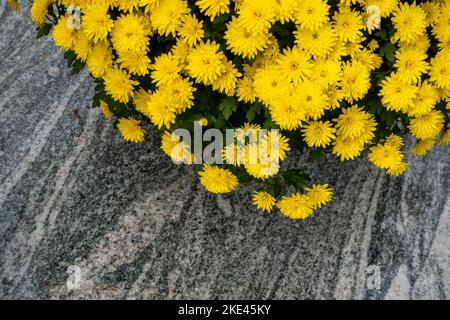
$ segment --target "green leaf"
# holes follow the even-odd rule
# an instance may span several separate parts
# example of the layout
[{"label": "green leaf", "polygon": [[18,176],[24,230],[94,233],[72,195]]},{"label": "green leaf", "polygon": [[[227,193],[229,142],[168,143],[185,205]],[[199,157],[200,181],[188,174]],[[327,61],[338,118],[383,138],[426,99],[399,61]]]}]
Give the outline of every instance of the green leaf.
[{"label": "green leaf", "polygon": [[269,118],[270,119],[266,119],[263,124],[263,129],[267,129],[268,130],[272,129],[276,129],[278,128],[276,124]]},{"label": "green leaf", "polygon": [[217,118],[215,122],[215,128],[220,129],[221,129],[225,128],[226,124],[225,118],[224,120],[221,116],[220,118]]},{"label": "green leaf", "polygon": [[253,180],[252,176],[250,176],[246,170],[241,167],[230,166],[231,171],[235,174],[241,184],[245,184],[250,182]]},{"label": "green leaf", "polygon": [[103,83],[97,83],[97,84],[95,88],[95,92],[92,103],[92,108],[96,108],[100,106],[100,101],[105,100],[106,98],[106,94],[104,90],[104,86]]},{"label": "green leaf", "polygon": [[196,99],[195,103],[197,111],[202,113],[207,114],[214,110],[212,107],[216,105],[215,100],[214,94],[210,88],[205,87],[198,90],[195,95]]},{"label": "green leaf", "polygon": [[255,118],[256,114],[256,107],[252,106],[248,109],[248,110],[246,114],[246,118],[248,122],[252,122]]},{"label": "green leaf", "polygon": [[207,114],[209,115],[206,115],[206,117],[208,121],[209,124],[214,126],[216,122],[216,120],[217,120],[215,116],[211,114]]},{"label": "green leaf", "polygon": [[227,120],[231,117],[232,113],[236,111],[237,109],[237,101],[236,99],[231,97],[227,97],[220,103],[219,108],[223,115],[225,120]]},{"label": "green leaf", "polygon": [[311,179],[310,178],[302,169],[292,169],[281,173],[281,175],[283,179],[286,184],[293,187],[298,191],[303,191],[304,187],[309,183]]},{"label": "green leaf", "polygon": [[45,24],[40,27],[38,27],[37,39],[38,38],[42,38],[40,37],[46,36],[50,33],[52,26],[52,24],[48,23],[43,23]]},{"label": "green leaf", "polygon": [[381,29],[381,30],[375,33],[374,35],[378,37],[379,37],[384,40],[386,39],[388,35],[386,30],[385,29]]},{"label": "green leaf", "polygon": [[84,68],[86,64],[86,63],[81,61],[81,60],[76,59],[73,64],[71,70],[71,75],[75,75],[80,73]]},{"label": "green leaf", "polygon": [[265,182],[267,191],[272,192],[274,196],[274,197],[278,198],[281,194],[282,190],[282,185],[280,180],[278,176],[275,177],[270,179],[269,179],[266,181]]},{"label": "green leaf", "polygon": [[380,48],[380,54],[381,56],[385,56],[388,61],[391,62],[395,62],[395,53],[396,49],[395,47],[392,43],[388,42],[386,43],[384,43]]},{"label": "green leaf", "polygon": [[308,160],[311,162],[315,162],[320,160],[321,158],[322,152],[323,151],[319,149],[315,149],[314,151],[313,149],[310,155]]},{"label": "green leaf", "polygon": [[263,110],[263,106],[261,103],[257,102],[251,104],[246,114],[246,118],[248,122],[253,122],[257,114],[260,115]]}]

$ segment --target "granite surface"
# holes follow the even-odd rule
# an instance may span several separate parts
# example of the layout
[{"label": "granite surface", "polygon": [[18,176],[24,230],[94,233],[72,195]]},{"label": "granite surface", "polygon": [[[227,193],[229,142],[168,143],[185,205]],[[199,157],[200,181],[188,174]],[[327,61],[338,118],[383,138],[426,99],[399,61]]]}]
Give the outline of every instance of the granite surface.
[{"label": "granite surface", "polygon": [[288,164],[306,167],[317,182],[331,182],[335,192],[335,201],[305,221],[291,221],[276,214],[261,214],[250,205],[251,189],[243,188],[228,196],[208,195],[200,186],[191,168],[175,165],[160,152],[158,138],[151,133],[144,144],[136,145],[124,143],[113,128],[102,117],[99,110],[89,108],[94,86],[86,72],[76,77],[69,77],[61,54],[48,39],[35,40],[35,30],[25,12],[16,16],[5,6],[6,0],[1,0],[0,19],[0,298],[113,299],[235,298],[316,299],[450,299],[450,148],[438,147],[423,158],[408,157],[410,168],[407,174],[399,178],[388,177],[364,160],[342,163],[331,158],[314,165],[307,164],[304,157],[293,156]]}]

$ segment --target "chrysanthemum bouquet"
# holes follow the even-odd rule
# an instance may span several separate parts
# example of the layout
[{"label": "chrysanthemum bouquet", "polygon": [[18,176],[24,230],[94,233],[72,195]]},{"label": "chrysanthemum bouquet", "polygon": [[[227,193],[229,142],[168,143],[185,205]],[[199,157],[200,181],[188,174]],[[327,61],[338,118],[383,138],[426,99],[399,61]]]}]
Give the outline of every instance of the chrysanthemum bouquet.
[{"label": "chrysanthemum bouquet", "polygon": [[[404,151],[421,157],[437,142],[447,145],[450,141],[449,120],[450,80],[450,0],[415,1],[380,0],[76,0],[34,0],[31,9],[32,20],[38,25],[39,37],[51,33],[56,45],[65,51],[68,64],[74,74],[87,67],[97,85],[93,102],[118,129],[126,141],[142,143],[151,125],[161,133],[163,151],[178,163],[195,164],[202,185],[212,193],[230,193],[241,183],[255,182],[254,204],[261,210],[270,211],[276,206],[284,216],[303,220],[332,199],[332,192],[327,184],[311,184],[308,176],[299,168],[284,169],[280,164],[291,150],[308,151],[312,160],[326,153],[332,154],[344,161],[366,154],[370,162],[392,175],[401,175],[407,168]],[[206,161],[201,157],[206,145],[203,134],[199,153],[188,139],[176,129],[183,128],[194,134],[199,129],[217,129],[224,133],[233,128],[231,139],[224,139],[210,153],[214,161]],[[409,133],[417,140],[412,150],[404,150],[403,137]],[[270,161],[250,161],[255,154]],[[14,9],[18,9],[17,0],[8,0]],[[259,140],[246,139],[259,134]]]}]

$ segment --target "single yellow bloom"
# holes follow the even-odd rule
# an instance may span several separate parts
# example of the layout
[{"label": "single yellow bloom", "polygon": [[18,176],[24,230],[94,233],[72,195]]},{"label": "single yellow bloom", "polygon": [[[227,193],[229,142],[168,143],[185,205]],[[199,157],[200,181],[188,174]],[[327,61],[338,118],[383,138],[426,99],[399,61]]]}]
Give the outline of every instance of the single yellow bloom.
[{"label": "single yellow bloom", "polygon": [[425,156],[428,151],[431,150],[435,142],[435,140],[433,139],[422,139],[424,140],[419,140],[413,147],[411,151],[412,154],[416,156]]},{"label": "single yellow bloom", "polygon": [[283,215],[289,218],[294,219],[305,219],[312,215],[314,211],[313,206],[310,199],[307,195],[303,195],[299,193],[295,193],[290,196],[284,196],[277,204],[277,206],[280,210]]},{"label": "single yellow bloom", "polygon": [[450,142],[450,129],[447,129],[442,136],[439,141],[439,144],[444,145],[448,145]]},{"label": "single yellow bloom", "polygon": [[20,6],[18,2],[18,0],[8,0],[8,3],[13,10],[17,12],[20,12]]},{"label": "single yellow bloom", "polygon": [[200,180],[201,184],[205,187],[206,190],[212,193],[219,194],[232,192],[236,188],[238,184],[238,179],[230,170],[221,168],[217,166],[204,165],[202,171],[199,172]]},{"label": "single yellow bloom", "polygon": [[332,200],[332,197],[333,193],[331,189],[328,184],[319,185],[315,184],[310,187],[305,188],[305,190],[313,208],[314,209],[320,208],[324,206],[324,205]]},{"label": "single yellow bloom", "polygon": [[257,191],[255,192],[254,192],[252,200],[253,200],[253,203],[257,209],[264,211],[271,212],[276,202],[276,200],[270,193],[263,191]]},{"label": "single yellow bloom", "polygon": [[126,141],[128,141],[136,143],[143,142],[144,140],[145,135],[145,131],[140,127],[140,121],[130,118],[120,118],[117,127]]},{"label": "single yellow bloom", "polygon": [[108,104],[103,101],[100,101],[100,108],[104,116],[108,121],[112,121],[113,115],[113,113],[111,112],[109,107]]}]

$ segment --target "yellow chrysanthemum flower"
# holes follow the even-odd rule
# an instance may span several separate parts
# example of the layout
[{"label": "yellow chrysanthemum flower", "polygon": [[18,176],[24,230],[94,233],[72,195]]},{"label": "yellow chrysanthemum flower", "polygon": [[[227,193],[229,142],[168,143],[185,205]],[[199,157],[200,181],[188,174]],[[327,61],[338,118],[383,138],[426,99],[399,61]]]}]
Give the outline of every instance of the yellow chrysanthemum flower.
[{"label": "yellow chrysanthemum flower", "polygon": [[352,107],[344,109],[341,115],[335,120],[336,124],[336,131],[337,135],[341,138],[360,139],[363,144],[369,142],[373,137],[373,132],[375,131],[375,127],[376,123],[372,115],[364,111],[360,108],[356,106],[352,106]]},{"label": "yellow chrysanthemum flower", "polygon": [[376,51],[379,47],[379,44],[376,39],[373,39],[369,42],[368,47],[372,52]]},{"label": "yellow chrysanthemum flower", "polygon": [[438,22],[441,12],[442,8],[440,3],[432,1],[428,2],[424,2],[420,4],[421,7],[424,11],[426,15],[426,20],[428,24],[429,25],[433,26]]},{"label": "yellow chrysanthemum flower", "polygon": [[268,212],[272,211],[272,210],[276,203],[276,199],[269,193],[264,191],[256,191],[258,192],[254,192],[252,200],[253,200],[253,203],[257,209]]},{"label": "yellow chrysanthemum flower", "polygon": [[358,12],[351,10],[347,7],[345,7],[336,12],[333,18],[334,22],[334,27],[339,38],[342,41],[356,42],[362,35],[362,29],[364,29],[364,25],[361,16]]},{"label": "yellow chrysanthemum flower", "polygon": [[207,118],[204,117],[198,120],[199,126],[200,124],[203,128],[204,127],[208,126],[209,122]]},{"label": "yellow chrysanthemum flower", "polygon": [[48,8],[52,1],[53,0],[34,0],[30,10],[30,13],[32,20],[36,25],[41,26],[45,23]]},{"label": "yellow chrysanthemum flower", "polygon": [[187,58],[187,62],[188,64],[186,68],[190,76],[194,78],[198,82],[206,84],[213,84],[226,70],[225,63],[226,59],[225,55],[219,50],[219,45],[208,40],[206,43],[201,43],[191,50]]},{"label": "yellow chrysanthemum flower", "polygon": [[198,20],[195,16],[191,15],[185,15],[182,25],[178,33],[181,39],[187,43],[191,47],[202,40],[204,36],[203,22]]},{"label": "yellow chrysanthemum flower", "polygon": [[404,154],[399,150],[403,145],[403,139],[397,135],[391,134],[386,140],[384,144],[379,144],[371,149],[368,157],[369,161],[380,168],[385,169],[387,174],[392,175],[398,176],[403,174],[407,170],[408,164],[404,160]]},{"label": "yellow chrysanthemum flower", "polygon": [[310,187],[306,187],[305,190],[307,192],[306,195],[308,197],[313,209],[316,210],[314,209],[322,208],[325,204],[329,203],[332,199],[333,192],[332,191],[328,184],[318,185],[315,184]]},{"label": "yellow chrysanthemum flower", "polygon": [[278,0],[276,5],[274,9],[275,11],[275,19],[278,21],[282,22],[282,23],[295,20],[295,14],[297,10],[298,2],[298,0]]},{"label": "yellow chrysanthemum flower", "polygon": [[368,157],[369,161],[378,167],[382,169],[387,169],[398,166],[399,163],[403,162],[404,155],[402,153],[399,149],[391,144],[384,143],[386,144],[379,144],[371,148]]},{"label": "yellow chrysanthemum flower", "polygon": [[335,42],[329,53],[326,57],[327,59],[338,62],[342,61],[342,57],[348,55],[349,55],[346,51],[345,46],[344,48],[344,43],[340,41],[335,41]]},{"label": "yellow chrysanthemum flower", "polygon": [[163,1],[160,1],[158,5],[153,8],[150,12],[151,23],[154,29],[161,35],[167,36],[170,35],[175,36],[180,29],[185,18],[190,12],[187,1],[185,0],[167,0]]},{"label": "yellow chrysanthemum flower", "polygon": [[183,67],[184,68],[185,66],[187,57],[191,49],[188,44],[183,41],[179,40],[172,48],[170,52],[171,53],[172,53],[174,57]]},{"label": "yellow chrysanthemum flower", "polygon": [[137,14],[129,13],[131,14],[122,15],[115,20],[113,28],[111,32],[111,41],[115,49],[120,52],[124,52],[129,51],[137,53],[144,53],[148,50],[150,30],[147,28],[143,17]]},{"label": "yellow chrysanthemum flower", "polygon": [[[338,43],[341,47],[341,53],[340,51],[341,57],[350,55],[352,57],[357,56],[360,52],[360,51],[364,49],[363,45],[360,43],[364,40],[361,36],[360,38],[354,41],[348,41],[338,42]],[[353,59],[352,62],[356,62]]]},{"label": "yellow chrysanthemum flower", "polygon": [[132,74],[140,76],[144,76],[149,74],[150,62],[150,58],[144,53],[126,51],[124,52],[119,52],[118,55],[117,62],[120,63],[121,67],[126,69]]},{"label": "yellow chrysanthemum flower", "polygon": [[392,134],[386,138],[385,144],[393,147],[399,149],[404,145],[403,138],[397,135],[393,134]]},{"label": "yellow chrysanthemum flower", "polygon": [[239,14],[238,23],[245,28],[248,32],[256,34],[262,33],[267,31],[275,20],[275,11],[274,9],[277,4],[275,0],[254,1],[252,0],[243,0],[241,5],[239,8]]},{"label": "yellow chrysanthemum flower", "polygon": [[427,24],[426,19],[426,15],[422,8],[414,3],[410,5],[407,3],[400,3],[397,10],[394,13],[392,20],[397,32],[396,35],[399,40],[408,43],[412,43],[416,41],[419,37],[425,33]]},{"label": "yellow chrysanthemum flower", "polygon": [[218,15],[226,13],[229,13],[229,10],[230,0],[199,0],[195,3],[206,16],[210,17],[211,21],[213,21]]},{"label": "yellow chrysanthemum flower", "polygon": [[437,17],[435,25],[433,27],[433,35],[441,42],[437,45],[441,48],[445,48],[450,49],[450,21],[449,23],[450,17],[450,3],[442,3],[439,11],[439,15]]},{"label": "yellow chrysanthemum flower", "polygon": [[8,0],[8,3],[13,10],[17,12],[20,12],[20,6],[18,2],[18,0]]},{"label": "yellow chrysanthemum flower", "polygon": [[382,102],[388,110],[401,111],[406,112],[413,102],[417,95],[418,87],[414,85],[410,84],[406,84],[400,80],[397,74],[392,74],[381,82],[381,89],[379,94],[382,98]]},{"label": "yellow chrysanthemum flower", "polygon": [[222,75],[215,80],[212,85],[213,89],[221,93],[223,93],[229,96],[234,96],[237,84],[237,81],[242,75],[234,65],[231,61],[225,61],[225,70]]},{"label": "yellow chrysanthemum flower", "polygon": [[366,68],[371,71],[377,69],[382,65],[383,59],[378,55],[365,48],[363,48],[351,54],[353,61],[361,63]]},{"label": "yellow chrysanthemum flower", "polygon": [[251,123],[245,123],[244,125],[240,127],[235,130],[235,137],[237,141],[241,141],[243,143],[247,137],[251,137],[255,139],[259,138],[259,133],[261,129],[261,126],[257,124]]},{"label": "yellow chrysanthemum flower", "polygon": [[175,163],[180,164],[192,164],[195,157],[189,150],[191,148],[186,143],[182,142],[181,137],[174,134],[168,131],[165,131],[162,137],[161,144],[161,148],[165,154],[169,156]]},{"label": "yellow chrysanthemum flower", "polygon": [[111,31],[113,27],[114,23],[111,17],[108,13],[108,4],[102,1],[98,2],[96,1],[90,3],[84,8],[83,12],[84,14],[82,20],[83,31],[89,39],[95,43],[101,41],[106,40],[108,35]]},{"label": "yellow chrysanthemum flower", "polygon": [[190,108],[194,105],[194,94],[197,89],[192,85],[194,84],[187,79],[183,78],[178,78],[174,80],[159,88],[159,91],[166,95],[168,97],[168,101],[173,105],[175,112],[179,114],[184,112]]},{"label": "yellow chrysanthemum flower", "polygon": [[427,54],[426,53],[430,46],[430,40],[427,34],[423,34],[415,41],[411,43],[403,42],[400,41],[398,44],[399,50],[411,50],[425,54]]},{"label": "yellow chrysanthemum flower", "polygon": [[218,166],[204,165],[202,169],[199,173],[200,181],[207,191],[212,192],[210,193],[220,194],[232,192],[236,188],[238,184],[238,179],[230,170],[217,167]]},{"label": "yellow chrysanthemum flower", "polygon": [[424,139],[428,139],[435,138],[439,133],[442,129],[444,125],[444,115],[440,111],[434,110],[427,114],[420,116],[411,119],[410,123],[408,127],[411,133],[415,138],[423,140]]},{"label": "yellow chrysanthemum flower", "polygon": [[337,40],[337,36],[335,31],[331,24],[324,24],[319,30],[313,31],[306,29],[299,29],[296,31],[294,31],[295,38],[295,42],[298,47],[304,50],[316,58],[324,58],[329,55],[332,51],[335,44]]},{"label": "yellow chrysanthemum flower", "polygon": [[439,144],[442,145],[448,145],[450,142],[450,129],[447,129],[442,136],[439,141]]},{"label": "yellow chrysanthemum flower", "polygon": [[433,81],[438,88],[450,89],[450,62],[449,58],[450,52],[450,47],[449,49],[443,50],[438,53],[435,58],[431,59],[431,65],[429,74],[430,76],[430,80]]},{"label": "yellow chrysanthemum flower", "polygon": [[296,97],[296,103],[298,103],[298,107],[305,112],[307,117],[311,119],[316,120],[323,116],[328,105],[328,97],[324,94],[323,90],[311,81],[305,81],[296,87],[294,94]]},{"label": "yellow chrysanthemum flower", "polygon": [[330,85],[337,85],[340,81],[342,77],[341,71],[341,67],[340,63],[335,63],[337,62],[327,59],[317,59],[314,64],[312,70],[311,80],[315,83],[324,88]]},{"label": "yellow chrysanthemum flower", "polygon": [[278,99],[288,100],[293,96],[291,90],[291,86],[285,77],[281,76],[279,68],[275,65],[271,65],[257,70],[254,76],[254,85],[257,96],[260,100],[269,105],[272,103],[280,102],[282,101]]},{"label": "yellow chrysanthemum flower", "polygon": [[435,139],[431,138],[430,139],[426,139],[420,140],[412,147],[411,152],[414,156],[425,156],[428,151],[431,150],[435,142]]},{"label": "yellow chrysanthemum flower", "polygon": [[412,102],[408,107],[406,113],[410,116],[420,116],[428,113],[433,110],[434,106],[435,106],[439,99],[439,94],[435,87],[431,85],[428,81],[424,81],[418,89],[416,94]]},{"label": "yellow chrysanthemum flower", "polygon": [[122,135],[126,141],[137,143],[143,142],[145,137],[145,131],[141,128],[140,123],[140,121],[130,118],[120,118],[117,127]]},{"label": "yellow chrysanthemum flower", "polygon": [[91,51],[89,54],[86,62],[89,70],[94,78],[102,78],[105,74],[107,70],[111,68],[113,63],[112,50],[109,46],[107,42],[100,42],[93,46]]},{"label": "yellow chrysanthemum flower", "polygon": [[285,96],[281,96],[269,106],[269,109],[272,120],[283,130],[294,130],[300,127],[302,123],[302,121],[306,121],[306,110],[299,103],[298,95],[290,94]]},{"label": "yellow chrysanthemum flower", "polygon": [[329,6],[326,1],[322,0],[302,0],[298,1],[297,10],[295,14],[295,22],[303,29],[307,29],[312,31],[316,31],[326,23],[328,19]]},{"label": "yellow chrysanthemum flower", "polygon": [[54,28],[52,36],[56,45],[66,51],[73,49],[76,38],[76,34],[81,31],[69,27],[68,20],[68,16],[61,16],[58,22]]},{"label": "yellow chrysanthemum flower", "polygon": [[393,176],[399,176],[406,172],[406,171],[408,167],[408,163],[404,162],[400,162],[394,166],[387,169],[386,173]]},{"label": "yellow chrysanthemum flower", "polygon": [[176,105],[174,103],[173,97],[168,95],[167,91],[163,90],[158,90],[151,95],[147,103],[147,108],[143,110],[143,113],[148,116],[154,125],[161,129],[164,127],[169,128],[175,121],[177,109]]},{"label": "yellow chrysanthemum flower", "polygon": [[159,86],[169,83],[181,77],[180,73],[182,72],[182,67],[177,59],[170,52],[169,54],[163,54],[157,57],[156,58],[154,63],[151,67],[152,70],[151,75],[152,82],[157,84]]},{"label": "yellow chrysanthemum flower", "polygon": [[[255,178],[263,180],[267,179],[274,176],[278,173],[280,169],[280,165],[278,161],[251,161],[244,164],[244,166],[248,174]],[[251,149],[248,151],[250,152],[249,156],[251,160],[255,155],[250,154],[254,151],[256,155],[257,153],[258,152]],[[247,146],[248,148],[252,146]]]},{"label": "yellow chrysanthemum flower", "polygon": [[343,63],[342,69],[341,88],[342,93],[344,97],[348,102],[352,103],[363,98],[370,89],[370,75],[369,71],[365,66],[358,62],[354,62],[350,63]]},{"label": "yellow chrysanthemum flower", "polygon": [[113,0],[115,1],[115,5],[121,10],[127,12],[131,12],[139,7],[140,3],[140,0]]},{"label": "yellow chrysanthemum flower", "polygon": [[123,70],[116,68],[111,68],[107,70],[103,78],[104,79],[105,91],[115,100],[124,103],[128,103],[134,94],[134,86],[140,85],[137,81],[131,80],[130,77],[125,70]]},{"label": "yellow chrysanthemum flower", "polygon": [[354,159],[360,155],[364,148],[364,143],[359,139],[345,138],[338,136],[333,144],[333,149],[332,153],[338,156],[342,161]]},{"label": "yellow chrysanthemum flower", "polygon": [[108,121],[112,121],[113,115],[113,114],[109,108],[108,104],[103,101],[100,101],[100,108],[104,116]]},{"label": "yellow chrysanthemum flower", "polygon": [[381,17],[387,17],[394,12],[394,11],[397,7],[398,3],[398,0],[366,0],[361,2],[365,2],[366,7],[373,6],[377,6],[380,10]]},{"label": "yellow chrysanthemum flower", "polygon": [[[268,131],[267,133],[260,136],[258,141],[260,150],[267,151],[268,156],[277,156],[279,160],[285,160],[288,152],[291,150],[289,144],[289,139],[281,134],[274,131]],[[246,130],[244,125],[241,129]],[[250,131],[252,127],[246,129]]]},{"label": "yellow chrysanthemum flower", "polygon": [[248,160],[248,154],[247,153],[248,149],[243,145],[235,143],[233,143],[224,147],[223,152],[222,150],[222,155],[224,163],[235,166],[240,166],[246,163],[246,157]]},{"label": "yellow chrysanthemum flower", "polygon": [[408,84],[417,83],[420,79],[422,74],[427,72],[428,68],[428,63],[424,60],[428,59],[426,54],[414,49],[406,49],[404,50],[399,50],[396,55],[396,61],[394,66],[397,70],[398,79],[403,82]]},{"label": "yellow chrysanthemum flower", "polygon": [[149,11],[153,9],[158,5],[159,5],[160,0],[140,0],[139,5],[142,7],[144,7],[144,11],[145,13],[149,13]]},{"label": "yellow chrysanthemum flower", "polygon": [[322,92],[327,96],[328,100],[328,107],[331,109],[335,109],[340,108],[340,103],[343,99],[344,98],[342,92],[338,86],[333,84],[329,85],[322,88]]},{"label": "yellow chrysanthemum flower", "polygon": [[231,52],[244,58],[255,58],[258,52],[262,51],[267,48],[267,44],[269,39],[269,32],[254,33],[247,31],[239,22],[235,17],[232,21],[227,24],[227,29],[225,32],[224,38],[227,42],[227,47]]},{"label": "yellow chrysanthemum flower", "polygon": [[238,80],[237,85],[236,94],[238,98],[239,101],[241,101],[249,103],[254,103],[256,100],[256,94],[254,85],[253,78],[249,77],[245,77],[243,78]]},{"label": "yellow chrysanthemum flower", "polygon": [[291,49],[289,48],[284,50],[277,60],[277,65],[281,73],[289,82],[293,82],[294,84],[298,84],[307,79],[308,79],[312,72],[312,67],[313,65],[308,55],[295,46]]},{"label": "yellow chrysanthemum flower", "polygon": [[303,134],[305,141],[309,147],[317,147],[324,148],[330,145],[332,141],[336,138],[335,135],[336,130],[332,126],[331,122],[327,121],[323,122],[324,121],[313,121],[305,125],[303,130]]},{"label": "yellow chrysanthemum flower", "polygon": [[133,97],[133,105],[135,106],[136,110],[145,115],[149,117],[148,113],[147,115],[148,110],[148,106],[147,104],[148,102],[151,98],[151,92],[146,90],[142,88],[139,88],[135,93]]},{"label": "yellow chrysanthemum flower", "polygon": [[313,206],[310,199],[307,195],[303,195],[299,193],[295,193],[290,196],[285,196],[277,203],[277,207],[279,208],[281,213],[285,216],[292,219],[305,219],[312,215],[314,211]]},{"label": "yellow chrysanthemum flower", "polygon": [[92,49],[91,45],[88,39],[85,34],[82,30],[78,30],[80,31],[76,32],[73,47],[73,51],[77,54],[77,58],[81,61],[86,62],[87,59]]}]

